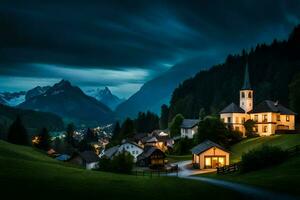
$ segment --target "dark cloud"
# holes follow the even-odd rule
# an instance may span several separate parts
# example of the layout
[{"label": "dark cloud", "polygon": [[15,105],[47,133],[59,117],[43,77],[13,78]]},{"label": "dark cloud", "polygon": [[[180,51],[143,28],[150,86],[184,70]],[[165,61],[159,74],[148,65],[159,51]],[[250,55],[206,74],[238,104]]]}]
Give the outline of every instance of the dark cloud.
[{"label": "dark cloud", "polygon": [[[56,78],[63,77],[70,69],[102,69],[118,71],[141,69],[146,73],[142,80],[138,80],[139,84],[168,69],[167,67],[190,58],[214,54],[216,61],[229,53],[238,52],[241,48],[254,46],[260,42],[271,42],[274,38],[285,39],[296,24],[300,22],[300,2],[295,0],[287,1],[274,0],[256,1],[249,0],[241,1],[188,1],[184,0],[180,1],[171,0],[167,1],[98,1],[86,1],[46,0],[42,1],[34,0],[21,1],[13,0],[2,0],[0,4],[0,72],[2,77],[7,76]],[[79,76],[77,80],[79,85],[105,85],[105,81],[81,81]],[[137,82],[128,75],[128,79],[115,80],[114,85]],[[53,70],[57,65],[60,70]]]}]

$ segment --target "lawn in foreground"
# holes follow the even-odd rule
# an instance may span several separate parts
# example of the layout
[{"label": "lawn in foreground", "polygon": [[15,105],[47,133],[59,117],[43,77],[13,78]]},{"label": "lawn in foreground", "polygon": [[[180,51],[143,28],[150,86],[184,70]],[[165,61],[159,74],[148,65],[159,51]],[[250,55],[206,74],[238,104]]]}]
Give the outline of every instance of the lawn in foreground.
[{"label": "lawn in foreground", "polygon": [[244,174],[236,173],[223,175],[219,175],[215,173],[211,174],[201,175],[207,177],[225,180],[236,182],[253,185],[266,188],[272,190],[296,195],[300,195],[299,184],[300,186],[300,155],[290,158],[285,162],[279,165],[273,167],[251,172],[245,173]]},{"label": "lawn in foreground", "polygon": [[277,135],[265,137],[260,137],[248,139],[246,139],[234,145],[230,148],[231,154],[231,163],[234,163],[240,161],[242,154],[247,152],[252,149],[257,148],[263,145],[267,145],[278,146],[284,149],[287,149],[293,147],[297,145],[300,145],[300,134],[295,134],[293,135]]},{"label": "lawn in foreground", "polygon": [[45,156],[32,148],[13,145],[0,141],[0,180],[1,194],[12,198],[23,197],[31,197],[31,199],[83,199],[87,198],[110,199],[127,199],[131,198],[136,199],[185,199],[199,197],[208,197],[216,200],[221,195],[223,199],[230,199],[241,198],[238,194],[234,192],[214,186],[195,181],[168,177],[159,177],[155,178],[130,176],[85,170],[68,166]]}]

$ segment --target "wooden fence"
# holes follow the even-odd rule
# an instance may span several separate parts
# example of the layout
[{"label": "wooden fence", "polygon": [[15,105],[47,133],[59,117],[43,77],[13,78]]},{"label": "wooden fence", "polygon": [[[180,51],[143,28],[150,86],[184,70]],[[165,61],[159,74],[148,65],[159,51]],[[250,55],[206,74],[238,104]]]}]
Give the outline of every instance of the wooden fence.
[{"label": "wooden fence", "polygon": [[234,163],[226,166],[220,167],[217,168],[217,174],[223,174],[232,173],[239,170],[240,168],[240,162],[238,163]]},{"label": "wooden fence", "polygon": [[173,174],[173,175],[178,177],[178,168],[174,169],[170,169],[160,170],[137,170],[133,172],[133,175],[138,176],[147,176],[151,178],[153,177],[157,177],[168,176],[168,175]]}]

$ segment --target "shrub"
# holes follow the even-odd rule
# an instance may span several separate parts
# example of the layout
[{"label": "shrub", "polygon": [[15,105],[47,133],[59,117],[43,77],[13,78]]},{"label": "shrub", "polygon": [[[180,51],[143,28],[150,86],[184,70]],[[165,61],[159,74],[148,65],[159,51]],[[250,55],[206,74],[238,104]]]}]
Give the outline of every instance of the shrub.
[{"label": "shrub", "polygon": [[249,151],[249,152],[242,155],[241,168],[241,172],[247,172],[269,167],[278,164],[282,163],[287,157],[287,152],[283,150],[279,147],[273,146],[262,146],[262,147]]},{"label": "shrub", "polygon": [[100,163],[99,170],[104,171],[106,171],[118,173],[129,174],[132,172],[133,166],[133,156],[127,152],[124,151],[116,155],[110,160],[109,158],[103,157],[100,159]]}]

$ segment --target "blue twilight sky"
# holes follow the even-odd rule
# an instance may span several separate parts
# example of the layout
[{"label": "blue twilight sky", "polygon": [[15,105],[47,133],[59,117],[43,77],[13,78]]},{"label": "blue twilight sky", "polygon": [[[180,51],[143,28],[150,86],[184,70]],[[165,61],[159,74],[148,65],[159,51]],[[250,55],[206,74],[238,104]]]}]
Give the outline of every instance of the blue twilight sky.
[{"label": "blue twilight sky", "polygon": [[217,62],[225,55],[238,52],[243,48],[253,47],[260,42],[270,42],[275,38],[282,39],[287,38],[294,26],[300,23],[300,1],[294,0],[285,1],[277,0],[241,0],[217,1],[167,0],[161,1],[125,0],[110,0],[106,1],[96,0],[87,1],[45,0],[41,1],[35,0],[1,0],[0,5],[0,91],[13,91],[26,90],[39,85],[51,85],[63,78],[68,80],[84,89],[108,87],[116,94],[121,97],[128,97],[140,88],[143,83],[162,73],[174,65],[193,58],[212,54]]}]

